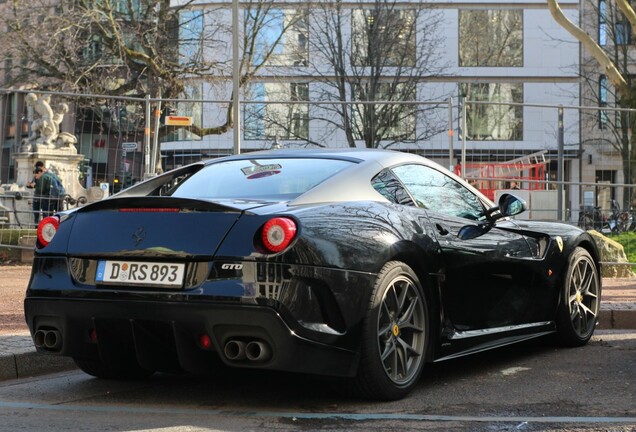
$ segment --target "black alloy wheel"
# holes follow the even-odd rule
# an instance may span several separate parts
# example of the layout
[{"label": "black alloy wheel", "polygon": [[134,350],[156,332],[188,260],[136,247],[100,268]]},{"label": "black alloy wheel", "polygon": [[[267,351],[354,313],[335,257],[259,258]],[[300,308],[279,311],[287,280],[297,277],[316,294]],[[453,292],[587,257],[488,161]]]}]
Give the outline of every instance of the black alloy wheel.
[{"label": "black alloy wheel", "polygon": [[557,333],[559,340],[563,345],[573,347],[585,345],[591,337],[597,324],[601,298],[601,285],[597,267],[588,251],[581,247],[577,247],[570,256],[562,290],[561,302],[559,307],[557,319]]},{"label": "black alloy wheel", "polygon": [[409,266],[401,262],[394,261],[386,264],[379,274],[365,319],[361,361],[357,377],[354,382],[354,387],[358,394],[366,398],[382,400],[394,400],[402,398],[412,390],[419,380],[426,360],[425,356],[428,344],[429,313],[426,299],[418,277]]}]

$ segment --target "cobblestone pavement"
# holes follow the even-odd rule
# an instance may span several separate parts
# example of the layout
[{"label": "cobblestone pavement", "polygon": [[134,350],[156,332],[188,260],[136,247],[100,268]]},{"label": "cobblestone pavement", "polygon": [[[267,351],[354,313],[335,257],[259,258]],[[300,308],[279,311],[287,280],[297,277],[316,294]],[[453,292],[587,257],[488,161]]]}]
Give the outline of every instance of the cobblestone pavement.
[{"label": "cobblestone pavement", "polygon": [[[0,380],[34,375],[67,369],[74,366],[70,359],[36,353],[34,346],[24,319],[23,310],[24,293],[29,279],[31,267],[26,265],[0,265]],[[636,329],[636,279],[631,278],[619,279],[604,278],[599,329]]]}]

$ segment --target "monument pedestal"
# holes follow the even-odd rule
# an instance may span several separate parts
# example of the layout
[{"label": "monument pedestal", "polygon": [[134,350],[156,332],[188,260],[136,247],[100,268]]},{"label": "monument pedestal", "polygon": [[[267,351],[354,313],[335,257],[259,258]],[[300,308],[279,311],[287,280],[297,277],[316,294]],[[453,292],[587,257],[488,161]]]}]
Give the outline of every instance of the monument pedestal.
[{"label": "monument pedestal", "polygon": [[88,192],[79,182],[79,165],[84,159],[84,155],[74,154],[69,154],[58,149],[52,149],[45,151],[18,153],[15,154],[15,158],[17,170],[17,185],[24,186],[33,179],[33,172],[36,161],[42,161],[47,169],[55,173],[60,179],[66,190],[67,194],[76,199],[82,196],[88,198]]},{"label": "monument pedestal", "polygon": [[[77,138],[69,133],[60,131],[60,125],[69,108],[65,103],[60,103],[51,108],[49,95],[38,95],[30,93],[25,96],[25,101],[29,110],[29,119],[32,131],[29,137],[22,140],[20,151],[15,154],[15,159],[17,175],[17,187],[24,187],[32,180],[36,161],[42,161],[48,170],[55,173],[61,181],[68,195],[75,200],[82,203],[95,201],[101,199],[106,195],[99,187],[92,187],[88,190],[79,183],[79,164],[84,160],[84,156],[77,153]],[[34,114],[38,114],[38,118],[34,118]],[[81,197],[85,198],[82,202]]]}]

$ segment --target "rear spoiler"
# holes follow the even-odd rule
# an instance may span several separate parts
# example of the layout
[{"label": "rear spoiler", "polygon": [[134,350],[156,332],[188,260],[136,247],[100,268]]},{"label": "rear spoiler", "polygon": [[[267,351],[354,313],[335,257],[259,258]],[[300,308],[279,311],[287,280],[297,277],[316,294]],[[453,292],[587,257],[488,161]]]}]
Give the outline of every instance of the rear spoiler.
[{"label": "rear spoiler", "polygon": [[115,210],[120,211],[124,209],[131,211],[139,210],[140,211],[167,211],[177,209],[182,212],[186,211],[198,211],[238,213],[243,213],[245,209],[216,202],[199,199],[181,198],[166,196],[125,196],[115,195],[115,196],[80,207],[75,210],[79,213],[86,213],[94,211]]}]

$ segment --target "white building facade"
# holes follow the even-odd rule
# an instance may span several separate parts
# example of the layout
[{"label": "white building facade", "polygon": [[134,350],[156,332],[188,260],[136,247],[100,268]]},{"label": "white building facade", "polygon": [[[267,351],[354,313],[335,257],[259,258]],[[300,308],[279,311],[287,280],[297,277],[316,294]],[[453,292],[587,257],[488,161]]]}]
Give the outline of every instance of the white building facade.
[{"label": "white building facade", "polygon": [[[556,181],[557,159],[563,158],[564,181],[579,182],[581,170],[579,160],[581,145],[578,109],[564,109],[561,131],[557,106],[579,106],[580,44],[554,21],[544,1],[474,1],[450,2],[428,1],[375,2],[362,0],[345,2],[313,1],[277,1],[265,12],[270,18],[260,35],[239,46],[243,72],[256,69],[248,84],[241,87],[241,152],[281,146],[300,147],[321,145],[330,147],[373,146],[417,152],[450,166],[465,163],[514,161],[542,151],[547,162],[544,175]],[[219,65],[209,78],[191,80],[188,97],[201,103],[177,103],[178,114],[193,116],[195,124],[207,129],[226,123],[232,95],[232,2],[196,1],[181,13],[181,61],[211,62]],[[232,153],[236,142],[231,129],[225,132],[196,135],[183,130],[174,133],[161,147],[167,169],[200,158]],[[383,25],[381,32],[393,34],[394,48],[372,57],[379,41],[372,39],[369,29]],[[252,30],[248,21],[256,14],[253,2],[239,2],[240,40]],[[579,3],[575,0],[560,1],[567,16],[576,23],[579,19]],[[568,189],[565,206],[578,209],[580,190],[576,187]],[[327,49],[326,39],[337,39],[345,47],[336,55]],[[369,137],[369,116],[377,121],[380,137]],[[386,101],[370,111],[362,109],[364,100]],[[393,105],[407,108],[386,117],[382,109]],[[384,18],[378,18],[378,4],[385,8]],[[341,72],[335,69],[336,58],[343,60]],[[268,51],[276,41],[276,49]]]}]

